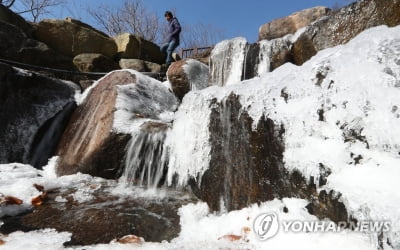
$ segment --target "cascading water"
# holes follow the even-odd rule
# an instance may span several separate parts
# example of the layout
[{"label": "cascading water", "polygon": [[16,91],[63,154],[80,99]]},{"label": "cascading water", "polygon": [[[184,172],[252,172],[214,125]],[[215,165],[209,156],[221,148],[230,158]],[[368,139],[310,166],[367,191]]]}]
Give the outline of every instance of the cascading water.
[{"label": "cascading water", "polygon": [[224,86],[240,82],[240,81],[250,79],[271,71],[286,62],[290,61],[290,48],[297,35],[288,35],[284,37],[271,40],[263,40],[257,43],[250,44],[243,38],[239,38],[223,41],[217,44],[211,53],[210,62],[210,79],[211,85]]},{"label": "cascading water", "polygon": [[211,85],[224,86],[239,82],[241,79],[241,75],[245,54],[246,46],[247,42],[245,38],[240,37],[230,40],[226,40],[221,42],[217,44],[211,53],[210,62],[210,79]]},{"label": "cascading water", "polygon": [[167,168],[167,157],[164,150],[164,143],[166,135],[166,125],[161,123],[155,123],[147,126],[147,127],[151,126],[151,130],[146,129],[142,129],[132,137],[127,146],[124,172],[120,180],[127,185],[131,185],[133,184],[141,187],[154,188],[158,187],[164,183],[165,176]]},{"label": "cascading water", "polygon": [[[141,129],[136,129],[127,147],[125,166],[121,181],[127,185],[135,185],[148,188],[154,188],[164,185],[185,186],[190,178],[200,178],[202,173],[208,168],[209,160],[208,154],[209,148],[207,140],[199,140],[200,144],[193,143],[197,137],[207,138],[209,133],[205,130],[209,127],[210,104],[202,99],[187,95],[186,99],[191,99],[189,106],[182,104],[176,113],[172,129]],[[248,79],[259,76],[264,73],[268,72],[272,69],[271,62],[273,56],[287,50],[290,46],[290,37],[250,44],[242,37],[224,41],[216,45],[211,55],[210,64],[210,85],[224,86],[233,84]],[[228,143],[222,147],[227,151],[230,138],[229,128],[230,110],[225,110],[221,114],[220,120],[224,125],[227,138],[221,141]],[[192,110],[187,108],[197,105],[195,117],[189,120],[185,119],[181,121],[180,116],[188,117]],[[135,88],[140,89],[144,87],[140,83]],[[229,198],[225,197],[223,201],[229,203]],[[225,154],[225,158],[229,161],[230,156]],[[191,83],[198,80],[190,79]],[[185,134],[192,130],[190,135]]]}]

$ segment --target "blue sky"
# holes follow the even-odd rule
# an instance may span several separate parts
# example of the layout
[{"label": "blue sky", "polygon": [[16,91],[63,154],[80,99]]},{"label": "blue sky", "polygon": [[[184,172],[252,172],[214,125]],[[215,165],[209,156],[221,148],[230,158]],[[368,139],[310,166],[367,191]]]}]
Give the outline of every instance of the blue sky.
[{"label": "blue sky", "polygon": [[[254,42],[257,40],[259,27],[263,24],[278,18],[287,16],[297,11],[308,8],[318,6],[325,6],[331,8],[338,5],[341,6],[348,4],[350,0],[281,0],[277,1],[259,0],[229,0],[229,1],[215,0],[143,0],[144,5],[150,10],[162,17],[165,10],[176,10],[176,15],[182,24],[196,24],[200,23],[207,24],[211,24],[220,30],[223,30],[224,38],[225,39],[241,36],[245,37],[250,42]],[[86,14],[86,9],[90,6],[95,6],[103,3],[112,6],[118,7],[125,1],[121,0],[68,0],[68,5],[53,11],[54,13],[52,18],[64,18],[67,16],[71,16],[95,26]]]}]

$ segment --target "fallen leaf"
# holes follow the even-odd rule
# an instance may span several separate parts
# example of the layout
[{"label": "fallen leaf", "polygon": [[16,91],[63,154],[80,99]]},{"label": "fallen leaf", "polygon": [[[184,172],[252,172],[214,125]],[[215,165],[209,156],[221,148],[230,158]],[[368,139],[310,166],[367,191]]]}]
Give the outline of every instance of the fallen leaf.
[{"label": "fallen leaf", "polygon": [[24,202],[22,200],[12,196],[5,196],[0,199],[0,204],[5,203],[3,204],[10,205],[20,205]]},{"label": "fallen leaf", "polygon": [[249,227],[248,227],[244,227],[243,226],[242,231],[243,234],[247,234],[252,231],[251,230]]},{"label": "fallen leaf", "polygon": [[36,207],[42,205],[44,201],[47,197],[47,192],[44,192],[44,193],[36,197],[32,198],[31,203],[32,205]]},{"label": "fallen leaf", "polygon": [[124,244],[133,243],[141,244],[144,243],[144,239],[141,237],[139,237],[135,235],[128,235],[124,236],[118,239],[117,242]]},{"label": "fallen leaf", "polygon": [[37,184],[32,185],[39,191],[42,192],[44,191],[44,186]]},{"label": "fallen leaf", "polygon": [[242,236],[230,234],[229,235],[225,235],[218,238],[218,240],[222,240],[221,239],[229,241],[238,241],[242,239]]}]

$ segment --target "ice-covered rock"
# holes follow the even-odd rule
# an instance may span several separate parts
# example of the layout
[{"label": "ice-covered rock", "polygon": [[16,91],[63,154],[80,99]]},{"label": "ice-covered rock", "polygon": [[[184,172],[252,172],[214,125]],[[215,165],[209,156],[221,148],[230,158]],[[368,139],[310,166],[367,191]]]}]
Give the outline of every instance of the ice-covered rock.
[{"label": "ice-covered rock", "polygon": [[[5,64],[0,63],[0,154],[0,163],[9,163],[14,162],[29,163],[39,167],[46,165],[47,159],[51,156],[65,126],[66,122],[62,117],[56,118],[58,114],[68,117],[73,109],[72,107],[63,113],[64,108],[74,103],[74,96],[79,87],[73,83],[47,77],[43,75],[18,69]],[[52,135],[47,141],[43,141],[45,137],[45,131]],[[59,122],[55,123],[51,122],[58,119]],[[45,143],[46,147],[40,147]]]},{"label": "ice-covered rock", "polygon": [[60,157],[57,169],[59,175],[71,174],[78,172],[87,173],[98,176],[113,178],[119,175],[124,167],[125,147],[134,133],[143,133],[140,128],[143,123],[150,120],[160,120],[161,114],[167,112],[171,112],[176,109],[177,99],[164,85],[157,81],[132,70],[121,70],[112,72],[96,82],[93,87],[84,92],[79,104],[70,121],[58,147],[57,153]]},{"label": "ice-covered rock", "polygon": [[186,93],[192,90],[200,90],[205,88],[209,86],[209,67],[206,65],[194,59],[186,59],[175,62],[169,68],[167,72],[168,81],[170,82],[172,90],[181,101]]},{"label": "ice-covered rock", "polygon": [[[314,195],[323,190],[331,195],[320,196],[321,200],[331,197],[343,203],[348,212],[347,217],[366,220],[391,220],[393,232],[384,234],[395,245],[399,245],[400,239],[396,236],[400,230],[399,218],[394,208],[400,204],[400,198],[396,191],[399,186],[395,180],[398,175],[400,140],[399,130],[395,129],[400,126],[399,104],[400,66],[398,59],[400,52],[400,27],[389,28],[384,26],[380,26],[365,31],[347,44],[322,51],[300,67],[289,64],[285,64],[274,71],[253,79],[223,87],[212,87],[199,91],[188,93],[177,113],[171,133],[166,139],[171,158],[169,172],[170,181],[185,184],[194,179],[199,188],[217,194],[216,187],[227,190],[242,190],[245,194],[250,182],[241,184],[239,180],[245,176],[252,176],[255,172],[255,168],[246,168],[246,163],[251,162],[266,147],[259,147],[249,139],[252,132],[256,133],[259,124],[266,118],[272,121],[275,128],[283,128],[282,133],[283,157],[277,161],[284,165],[283,170],[289,173],[298,173],[309,183],[314,184],[317,193],[308,193]],[[222,205],[239,203],[243,198],[221,192]],[[260,155],[265,159],[259,163],[267,169],[272,167],[268,159],[274,151],[267,150]],[[276,190],[281,191],[296,183],[291,181],[283,181]],[[275,179],[269,177],[263,180],[273,188]],[[241,148],[245,148],[255,146],[248,154],[240,153]],[[214,158],[230,160],[224,164],[218,165]],[[207,201],[215,207],[222,207],[215,204],[216,198],[212,197]],[[250,123],[240,125],[247,113]],[[261,140],[270,140],[266,132],[260,135]],[[230,104],[233,96],[237,96],[237,105]],[[184,140],[172,141],[169,136],[184,138]],[[245,166],[245,174],[235,169]],[[272,192],[279,197],[286,192]],[[216,139],[222,132],[225,140]],[[237,133],[238,129],[249,131],[246,133]],[[230,180],[225,182],[229,170]],[[227,107],[226,113],[220,107]],[[236,198],[235,202],[231,202],[230,198]],[[209,182],[206,188],[201,186]]]}]

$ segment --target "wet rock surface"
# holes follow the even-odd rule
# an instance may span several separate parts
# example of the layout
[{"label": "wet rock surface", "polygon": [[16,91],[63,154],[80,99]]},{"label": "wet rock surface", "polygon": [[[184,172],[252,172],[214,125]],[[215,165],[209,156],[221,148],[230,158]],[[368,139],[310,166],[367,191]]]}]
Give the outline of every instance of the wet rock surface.
[{"label": "wet rock surface", "polygon": [[[30,163],[32,159],[32,149],[36,148],[35,142],[41,139],[37,134],[42,127],[50,120],[63,110],[66,106],[74,102],[74,95],[78,87],[72,83],[50,78],[40,74],[21,70],[5,64],[0,63],[0,163],[8,163],[13,162]],[[57,126],[61,128],[66,124],[60,122]],[[71,112],[71,110],[66,114],[67,117]]]},{"label": "wet rock surface", "polygon": [[253,128],[253,120],[242,108],[238,96],[231,94],[224,101],[218,102],[214,99],[210,121],[210,128],[211,158],[209,168],[198,182],[193,179],[189,181],[195,195],[208,204],[212,211],[220,211],[225,209],[229,211],[245,208],[252,204],[272,200],[276,198],[294,197],[305,199],[310,202],[307,208],[310,213],[321,219],[328,218],[335,222],[351,220],[345,206],[340,200],[341,193],[318,191],[316,187],[323,187],[326,183],[327,178],[331,172],[320,163],[320,174],[317,178],[311,177],[308,181],[298,170],[290,171],[284,167],[283,155],[284,149],[284,139],[285,127],[263,116],[257,123],[257,127]]},{"label": "wet rock surface", "polygon": [[60,156],[57,171],[59,175],[73,174],[79,171],[81,172],[103,177],[114,178],[116,175],[124,157],[124,148],[131,135],[119,134],[111,132],[114,116],[114,109],[117,96],[117,85],[127,84],[136,82],[136,76],[128,72],[113,72],[102,80],[90,93],[87,100],[76,109],[72,116],[62,137],[56,154]]},{"label": "wet rock surface", "polygon": [[13,217],[3,217],[4,224],[0,229],[0,233],[7,234],[18,230],[27,231],[48,228],[53,228],[60,232],[67,231],[72,233],[72,239],[65,245],[88,245],[100,243],[108,243],[113,240],[131,234],[144,238],[145,241],[158,242],[165,240],[170,240],[178,236],[180,230],[179,217],[177,212],[180,207],[196,200],[185,193],[181,193],[172,190],[166,197],[139,197],[130,197],[113,195],[106,191],[108,184],[92,184],[88,183],[84,186],[80,186],[78,190],[73,188],[64,190],[58,189],[48,191],[48,197],[42,205],[34,208],[32,212]]}]

